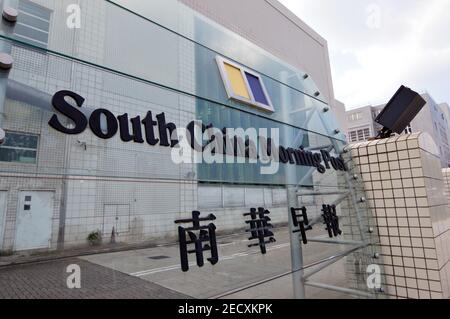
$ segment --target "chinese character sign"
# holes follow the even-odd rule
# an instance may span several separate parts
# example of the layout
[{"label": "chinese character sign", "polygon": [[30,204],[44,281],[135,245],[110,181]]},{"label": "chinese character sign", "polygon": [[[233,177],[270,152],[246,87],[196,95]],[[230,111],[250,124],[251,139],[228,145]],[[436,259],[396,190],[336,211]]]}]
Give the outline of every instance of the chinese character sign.
[{"label": "chinese character sign", "polygon": [[[196,254],[197,265],[200,267],[204,266],[204,251],[210,251],[211,257],[207,259],[212,265],[217,264],[219,260],[216,237],[216,226],[212,223],[201,227],[201,222],[208,221],[213,221],[217,218],[212,214],[205,218],[200,218],[201,213],[195,210],[192,214],[192,219],[187,219],[174,221],[177,224],[183,224],[192,223],[192,227],[186,228],[179,226],[178,229],[180,249],[180,254],[182,270],[186,273],[189,269],[189,265],[188,254]],[[189,245],[193,245],[194,249],[189,250]]]},{"label": "chinese character sign", "polygon": [[[306,234],[306,231],[311,230],[312,230],[312,228],[309,224],[309,220],[307,215],[307,211],[306,207],[298,208],[293,208],[292,206],[291,211],[292,219],[294,227],[299,229],[294,230],[293,233],[299,233],[300,231],[300,236],[303,243],[306,245],[308,242]],[[299,212],[300,214],[297,213]]]},{"label": "chinese character sign", "polygon": [[339,218],[337,215],[336,210],[336,206],[334,205],[323,205],[322,214],[323,219],[330,238],[336,237],[342,234],[342,232],[340,229],[339,222]]},{"label": "chinese character sign", "polygon": [[269,230],[273,228],[273,225],[269,223],[272,220],[267,215],[271,212],[263,208],[258,208],[258,210],[252,208],[249,213],[244,214],[245,217],[249,216],[251,219],[245,222],[250,225],[250,229],[245,230],[251,233],[249,240],[258,240],[258,243],[248,245],[248,247],[252,247],[259,246],[262,254],[266,254],[266,244],[277,242],[275,241],[274,234]]}]

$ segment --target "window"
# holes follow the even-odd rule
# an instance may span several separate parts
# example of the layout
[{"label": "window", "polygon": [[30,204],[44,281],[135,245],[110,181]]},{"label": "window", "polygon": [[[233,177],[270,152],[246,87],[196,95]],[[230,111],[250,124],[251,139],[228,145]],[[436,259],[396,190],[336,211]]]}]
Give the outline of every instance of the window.
[{"label": "window", "polygon": [[368,128],[364,128],[366,129],[363,129],[352,131],[349,132],[349,141],[353,143],[356,142],[363,141],[367,141],[370,137],[370,129]]},{"label": "window", "polygon": [[357,134],[358,138],[358,141],[362,141],[364,138],[364,134],[363,130],[358,130]]},{"label": "window", "polygon": [[17,39],[42,48],[47,48],[48,44],[50,24],[51,10],[34,3],[28,0],[20,0],[18,9],[19,13],[17,23],[14,29],[14,35]]},{"label": "window", "polygon": [[37,157],[38,141],[38,136],[34,135],[12,132],[6,132],[5,142],[0,147],[0,162],[9,162],[31,164],[36,164]]},{"label": "window", "polygon": [[357,112],[357,113],[350,114],[348,118],[349,118],[349,120],[353,122],[356,121],[361,120],[362,118],[362,114],[361,112]]}]

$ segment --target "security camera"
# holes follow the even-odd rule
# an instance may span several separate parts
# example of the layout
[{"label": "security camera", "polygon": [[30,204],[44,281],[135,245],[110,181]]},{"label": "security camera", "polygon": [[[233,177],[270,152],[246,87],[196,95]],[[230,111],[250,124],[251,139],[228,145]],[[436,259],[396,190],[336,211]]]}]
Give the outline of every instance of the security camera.
[{"label": "security camera", "polygon": [[0,145],[4,143],[5,139],[5,135],[6,135],[4,130],[0,128]]}]

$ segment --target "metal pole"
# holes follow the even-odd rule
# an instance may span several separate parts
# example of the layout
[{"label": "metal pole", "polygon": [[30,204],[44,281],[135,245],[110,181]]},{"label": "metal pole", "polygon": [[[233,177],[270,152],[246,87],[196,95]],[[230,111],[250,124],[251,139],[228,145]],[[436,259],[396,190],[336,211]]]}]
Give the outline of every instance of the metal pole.
[{"label": "metal pole", "polygon": [[339,287],[330,285],[307,281],[305,284],[309,286],[339,292],[359,297],[372,298],[373,296],[372,294],[348,288]]},{"label": "metal pole", "polygon": [[306,192],[301,192],[302,191],[298,192],[299,197],[300,196],[311,196],[330,195],[343,195],[347,196],[349,193],[350,192],[338,191],[324,191]]},{"label": "metal pole", "polygon": [[368,246],[366,243],[365,245],[361,245],[354,248],[348,250],[338,255],[326,262],[325,262],[318,267],[310,271],[304,273],[304,280],[320,272],[324,269],[329,267],[334,264],[338,262],[352,253],[353,253]]},{"label": "metal pole", "polygon": [[325,238],[312,238],[307,240],[310,242],[322,243],[329,244],[348,245],[363,245],[366,243],[350,240],[341,240]]},{"label": "metal pole", "polygon": [[[297,172],[295,165],[285,165],[285,178],[288,203],[287,212],[289,223],[289,228],[291,248],[291,256],[293,289],[294,299],[305,299],[305,290],[303,278],[303,269],[304,263],[303,258],[302,245],[297,233],[293,233],[294,229],[294,225],[290,211],[291,206],[297,208],[299,204],[296,186],[297,182],[296,180]],[[287,108],[291,103],[290,93],[287,87],[283,87],[281,95],[282,102]],[[287,128],[280,134],[280,138],[289,138],[289,131]],[[282,72],[281,77],[286,82],[290,75],[286,72]],[[287,123],[289,119],[289,115],[286,111],[285,119]],[[295,148],[295,145],[291,146]]]},{"label": "metal pole", "polygon": [[290,238],[291,248],[291,262],[293,271],[298,270],[300,271],[294,272],[292,276],[294,291],[294,297],[297,299],[305,299],[305,290],[303,278],[304,273],[303,268],[304,262],[303,257],[302,244],[297,233],[294,233],[294,226],[291,213],[290,212],[290,206],[295,208],[299,206],[298,198],[297,194],[296,187],[292,185],[287,187],[288,205],[289,227]]}]

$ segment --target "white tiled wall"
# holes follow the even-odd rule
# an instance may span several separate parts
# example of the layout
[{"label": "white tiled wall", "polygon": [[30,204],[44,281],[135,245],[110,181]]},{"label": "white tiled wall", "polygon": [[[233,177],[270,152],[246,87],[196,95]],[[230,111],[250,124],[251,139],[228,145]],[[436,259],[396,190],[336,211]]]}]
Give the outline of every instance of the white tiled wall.
[{"label": "white tiled wall", "polygon": [[423,133],[409,135],[351,145],[351,152],[362,175],[369,204],[376,217],[380,241],[379,248],[385,274],[385,291],[391,298],[449,298],[449,271],[448,265],[450,253],[449,237],[450,227],[450,214],[441,171],[441,166],[437,148],[429,136]]}]

